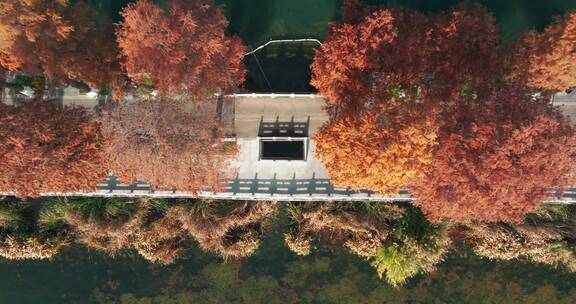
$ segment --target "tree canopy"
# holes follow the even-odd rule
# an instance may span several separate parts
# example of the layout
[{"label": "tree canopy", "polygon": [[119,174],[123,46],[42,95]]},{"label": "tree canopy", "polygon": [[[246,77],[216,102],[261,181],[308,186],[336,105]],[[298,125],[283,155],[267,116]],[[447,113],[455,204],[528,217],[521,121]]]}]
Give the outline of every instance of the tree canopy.
[{"label": "tree canopy", "polygon": [[101,126],[97,123],[92,122],[91,117],[86,110],[79,108],[65,108],[61,109],[47,102],[41,101],[33,101],[17,107],[0,104],[0,162],[0,192],[13,192],[22,197],[35,196],[42,192],[70,192],[94,190],[97,184],[105,178],[108,172],[107,166],[108,162],[103,150],[105,140],[101,132]]},{"label": "tree canopy", "polygon": [[166,1],[170,9],[165,9],[145,0],[141,0],[127,6],[122,12],[123,19],[117,31],[118,41],[121,50],[122,64],[131,80],[137,83],[149,83],[163,93],[176,93],[187,92],[193,95],[208,95],[240,84],[244,78],[244,70],[240,64],[245,48],[237,37],[226,37],[225,32],[228,23],[221,8],[216,6],[209,0],[195,0],[191,1],[177,0]]},{"label": "tree canopy", "polygon": [[570,173],[575,172],[576,143],[573,129],[557,109],[552,107],[545,98],[532,96],[530,92],[518,87],[503,87],[482,100],[458,101],[449,114],[439,132],[440,142],[435,152],[431,168],[423,178],[413,184],[412,189],[417,198],[414,204],[420,207],[433,220],[447,219],[461,221],[472,219],[490,221],[520,221],[524,213],[535,211],[549,195],[546,190],[556,187],[567,186],[572,181]]},{"label": "tree canopy", "polygon": [[417,108],[423,105],[414,102],[411,109],[407,102],[404,107],[399,107],[396,111],[377,108],[370,110],[366,114],[343,115],[323,126],[315,136],[317,156],[330,172],[331,182],[338,187],[349,187],[355,190],[368,189],[383,194],[395,195],[403,187],[414,180],[421,177],[432,161],[432,152],[437,143],[437,126],[431,115],[422,115]]},{"label": "tree canopy", "polygon": [[564,17],[556,17],[551,24],[547,26],[543,32],[530,31],[510,48],[508,56],[509,58],[509,78],[516,81],[520,80],[526,82],[528,86],[538,89],[561,91],[569,89],[576,86],[576,12],[572,11],[567,13]]},{"label": "tree canopy", "polygon": [[129,183],[146,180],[154,189],[188,191],[195,193],[204,190],[219,190],[225,185],[226,179],[233,171],[228,171],[227,164],[236,153],[235,143],[222,142],[223,132],[222,124],[217,120],[215,102],[189,102],[182,100],[165,98],[160,100],[154,99],[141,99],[114,104],[107,108],[100,118],[107,141],[105,153],[110,158],[110,170],[122,180]]},{"label": "tree canopy", "polygon": [[322,48],[315,54],[312,83],[327,100],[326,110],[331,114],[331,119],[317,135],[318,157],[323,161],[336,185],[357,189],[364,188],[381,193],[397,193],[399,189],[422,177],[433,157],[433,149],[438,144],[437,131],[440,123],[437,117],[449,98],[459,94],[481,78],[489,77],[494,68],[495,48],[497,41],[495,20],[487,10],[478,5],[465,3],[454,8],[448,12],[429,16],[407,9],[368,9],[364,17],[353,23],[334,24]]},{"label": "tree canopy", "polygon": [[117,48],[111,31],[112,23],[94,14],[92,9],[85,1],[29,1],[8,0],[0,2],[0,66],[13,71],[19,71],[33,75],[46,75],[53,84],[66,84],[71,81],[81,81],[92,87],[99,88],[116,80],[120,73],[117,58]]},{"label": "tree canopy", "polygon": [[[326,109],[330,118],[316,136],[318,158],[323,162],[336,186],[370,190],[383,194],[393,194],[406,185],[416,197],[415,205],[421,207],[430,219],[465,221],[472,219],[492,221],[521,219],[523,214],[537,209],[546,197],[546,189],[567,185],[575,168],[572,164],[576,155],[573,129],[559,111],[547,103],[548,95],[536,94],[527,80],[506,77],[515,58],[510,48],[500,50],[495,19],[482,5],[465,2],[445,12],[427,15],[407,9],[384,9],[359,6],[358,1],[347,1],[345,7],[345,22],[333,24],[324,45],[315,53],[312,83],[326,99]],[[556,35],[558,49],[554,56],[563,58],[575,44],[570,37],[570,15],[565,19],[558,19],[541,35]],[[541,61],[533,56],[529,58],[536,64]]]},{"label": "tree canopy", "polygon": [[423,102],[427,101],[428,97],[436,97],[431,103],[438,103],[440,98],[459,93],[463,85],[491,74],[495,67],[496,47],[498,40],[495,19],[485,8],[477,4],[463,3],[446,12],[427,16],[409,9],[369,9],[364,13],[364,17],[353,23],[334,23],[324,43],[316,53],[312,66],[313,76],[311,82],[327,100],[327,108],[345,109],[350,107],[354,110],[369,107],[374,104],[386,104],[396,100],[390,98],[400,93]]}]

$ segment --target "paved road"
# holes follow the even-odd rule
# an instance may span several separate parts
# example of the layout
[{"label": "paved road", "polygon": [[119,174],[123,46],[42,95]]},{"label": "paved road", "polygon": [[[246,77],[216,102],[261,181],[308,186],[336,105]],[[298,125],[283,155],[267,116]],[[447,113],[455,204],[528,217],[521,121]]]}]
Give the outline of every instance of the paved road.
[{"label": "paved road", "polygon": [[572,124],[576,126],[576,90],[569,94],[559,94],[555,95],[553,100],[553,104],[560,107],[565,115],[567,115],[570,119]]}]

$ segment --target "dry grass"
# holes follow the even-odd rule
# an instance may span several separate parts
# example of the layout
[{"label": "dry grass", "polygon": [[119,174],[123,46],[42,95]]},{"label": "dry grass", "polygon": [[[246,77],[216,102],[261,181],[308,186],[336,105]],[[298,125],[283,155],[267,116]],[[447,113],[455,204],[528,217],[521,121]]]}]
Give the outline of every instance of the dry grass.
[{"label": "dry grass", "polygon": [[133,232],[137,229],[140,224],[142,215],[147,210],[142,206],[148,201],[144,199],[116,198],[105,198],[101,199],[89,198],[78,198],[72,200],[63,202],[63,218],[72,229],[76,236],[77,240],[87,246],[104,252],[113,255],[119,251],[130,246]]},{"label": "dry grass", "polygon": [[38,237],[34,237],[23,238],[12,236],[7,236],[0,244],[0,256],[11,260],[34,259],[45,259],[53,257],[59,252],[61,248],[69,243],[64,239],[54,240],[42,239]]},{"label": "dry grass", "polygon": [[180,222],[163,214],[157,217],[151,219],[151,212],[141,212],[139,215],[139,223],[133,233],[133,239],[132,244],[139,254],[150,261],[164,265],[173,263],[174,261],[182,251],[185,238]]},{"label": "dry grass", "polygon": [[109,254],[113,255],[130,244],[130,238],[131,234],[135,229],[138,224],[138,218],[134,217],[127,220],[113,220],[103,221],[93,218],[87,218],[79,214],[71,212],[66,214],[67,221],[74,229],[80,242],[92,248],[103,251]]},{"label": "dry grass", "polygon": [[76,233],[79,241],[90,247],[100,250],[112,255],[123,249],[133,247],[145,258],[153,262],[165,265],[173,262],[183,249],[184,231],[180,222],[172,217],[167,217],[168,204],[164,201],[143,199],[120,201],[102,200],[99,205],[90,205],[67,208],[65,215],[66,221],[72,226]]},{"label": "dry grass", "polygon": [[379,237],[373,236],[369,234],[362,234],[360,235],[352,235],[344,244],[351,252],[359,256],[364,257],[371,257],[376,255],[383,244],[383,240]]},{"label": "dry grass", "polygon": [[0,199],[0,256],[5,258],[14,260],[29,259],[45,259],[50,258],[57,254],[62,247],[66,246],[69,242],[69,236],[66,229],[55,229],[56,227],[45,225],[37,221],[34,203],[29,201],[19,201],[7,199]]},{"label": "dry grass", "polygon": [[291,250],[300,255],[309,254],[311,247],[311,235],[326,236],[332,239],[343,241],[345,246],[352,252],[363,257],[375,256],[389,235],[389,220],[398,218],[400,211],[393,206],[389,206],[372,215],[361,203],[341,203],[329,202],[327,203],[313,203],[295,204],[289,207],[288,211],[294,228],[285,237],[285,241]]},{"label": "dry grass", "polygon": [[528,216],[524,223],[516,225],[501,223],[492,224],[475,222],[466,226],[466,239],[475,252],[479,255],[490,258],[508,260],[520,258],[526,258],[533,261],[548,264],[557,267],[562,266],[571,271],[576,271],[576,255],[574,227],[576,223],[576,212],[565,207],[549,207]]},{"label": "dry grass", "polygon": [[170,210],[171,216],[178,219],[186,230],[198,241],[200,248],[217,253],[226,259],[235,259],[245,257],[253,253],[259,246],[264,224],[276,209],[276,203],[270,202],[236,201],[231,202],[223,201],[199,201],[191,208],[178,207]]},{"label": "dry grass", "polygon": [[312,247],[311,243],[312,239],[308,234],[304,233],[300,233],[295,235],[287,233],[285,235],[285,241],[289,249],[293,252],[298,255],[305,256],[310,254]]}]

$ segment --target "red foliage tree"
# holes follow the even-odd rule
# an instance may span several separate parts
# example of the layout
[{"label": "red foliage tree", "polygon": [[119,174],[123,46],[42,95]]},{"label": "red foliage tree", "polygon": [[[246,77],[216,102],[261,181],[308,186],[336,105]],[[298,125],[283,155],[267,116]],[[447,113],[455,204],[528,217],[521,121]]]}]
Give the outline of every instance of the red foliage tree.
[{"label": "red foliage tree", "polygon": [[231,173],[227,168],[227,163],[235,155],[236,149],[235,145],[222,142],[223,127],[216,117],[215,103],[205,102],[196,102],[188,103],[172,99],[164,99],[159,102],[155,99],[144,99],[133,102],[125,102],[115,105],[104,113],[101,118],[104,133],[109,141],[106,147],[106,153],[110,159],[112,172],[125,182],[146,181],[154,188],[161,190],[173,190],[196,192],[206,190],[221,190]]},{"label": "red foliage tree", "polygon": [[[460,94],[485,78],[491,77],[496,66],[494,61],[497,38],[494,18],[482,6],[465,3],[443,14],[425,16],[417,12],[405,9],[380,10],[368,9],[366,16],[357,23],[336,24],[332,28],[327,40],[316,54],[312,65],[313,73],[312,83],[327,100],[327,108],[332,120],[322,128],[316,139],[319,157],[327,168],[333,181],[338,185],[356,188],[365,188],[382,193],[394,192],[422,175],[432,158],[433,148],[436,144],[437,115],[450,97]],[[357,5],[353,0],[349,5]]]},{"label": "red foliage tree", "polygon": [[188,1],[178,0],[168,1],[170,8],[168,12],[146,0],[140,0],[124,9],[122,14],[124,18],[117,32],[119,45],[123,56],[123,65],[132,80],[138,83],[146,83],[151,80],[153,86],[163,92],[179,92],[184,90],[195,95],[207,95],[240,84],[244,78],[244,70],[240,65],[245,49],[238,38],[226,37],[224,33],[227,23],[226,19],[221,8],[214,6],[210,0],[196,0]]},{"label": "red foliage tree", "polygon": [[431,43],[429,47],[431,51],[426,59],[427,68],[423,80],[426,85],[420,85],[424,91],[423,95],[433,99],[442,100],[446,99],[450,96],[456,96],[474,90],[484,90],[487,84],[500,78],[500,69],[501,65],[497,51],[499,38],[495,18],[486,8],[480,5],[465,1],[443,14],[434,15],[430,17],[432,30],[427,33]]},{"label": "red foliage tree", "polygon": [[364,189],[369,189],[378,193],[395,195],[403,187],[414,180],[420,178],[429,166],[432,160],[432,153],[436,144],[437,125],[430,115],[419,116],[417,108],[421,104],[413,104],[412,109],[407,105],[402,108],[394,110],[382,110],[378,108],[363,114],[351,115],[342,115],[337,119],[323,126],[315,136],[317,156],[329,171],[331,182],[338,187],[349,187],[355,190]]},{"label": "red foliage tree", "polygon": [[103,180],[107,174],[107,160],[102,150],[103,138],[98,124],[91,122],[90,116],[85,110],[78,108],[68,108],[60,109],[46,102],[35,101],[16,107],[0,104],[0,192],[14,192],[18,197],[37,196],[41,192],[66,192],[94,190],[97,183]]},{"label": "red foliage tree", "polygon": [[53,83],[60,84],[66,83],[71,80],[84,82],[92,87],[100,88],[105,84],[115,81],[119,74],[119,65],[117,59],[117,50],[110,31],[103,31],[99,26],[105,26],[107,22],[93,15],[93,10],[84,1],[74,1],[74,5],[66,1],[51,1],[45,0],[31,1],[7,0],[0,2],[0,65],[10,70],[16,70],[35,75],[45,74]]},{"label": "red foliage tree", "polygon": [[509,80],[525,82],[529,86],[534,88],[559,91],[568,89],[576,86],[576,12],[573,11],[566,14],[564,18],[555,18],[553,22],[541,33],[533,32],[529,32],[509,50],[508,58],[509,62]]},{"label": "red foliage tree", "polygon": [[388,102],[393,92],[419,90],[418,98],[424,101],[428,95],[446,97],[453,93],[459,93],[463,86],[476,79],[481,79],[492,74],[495,69],[496,47],[498,40],[495,19],[486,9],[479,5],[464,3],[443,14],[425,16],[415,11],[404,9],[372,10],[358,23],[352,24],[346,23],[333,25],[324,45],[317,51],[312,65],[313,77],[311,82],[328,101],[328,108],[343,108],[349,106]]},{"label": "red foliage tree", "polygon": [[571,175],[576,169],[576,143],[573,129],[557,110],[542,98],[535,98],[520,87],[507,87],[493,93],[485,99],[469,97],[458,101],[444,119],[444,123],[439,132],[439,144],[431,167],[426,176],[410,187],[417,198],[414,204],[422,209],[430,220],[436,221],[446,219],[457,221],[479,220],[486,221],[521,221],[525,213],[536,210],[548,196],[545,191],[550,188],[565,185],[571,180]]},{"label": "red foliage tree", "polygon": [[342,20],[346,23],[358,23],[371,8],[365,5],[362,0],[344,0],[342,6]]}]

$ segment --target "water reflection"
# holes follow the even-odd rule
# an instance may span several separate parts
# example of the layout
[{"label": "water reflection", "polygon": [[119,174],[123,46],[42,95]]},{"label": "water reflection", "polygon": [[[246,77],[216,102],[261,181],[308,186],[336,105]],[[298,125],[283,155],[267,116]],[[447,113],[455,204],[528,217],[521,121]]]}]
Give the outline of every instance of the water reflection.
[{"label": "water reflection", "polygon": [[291,231],[286,234],[286,242],[289,248],[299,255],[307,255],[310,251],[313,238],[341,243],[351,252],[370,261],[377,271],[379,276],[385,278],[391,285],[396,286],[404,284],[407,279],[419,273],[426,273],[435,270],[436,264],[440,262],[450,247],[451,243],[447,233],[447,224],[429,224],[420,212],[406,205],[361,202],[353,203],[333,203],[309,203],[288,205],[289,214],[292,222]]},{"label": "water reflection", "polygon": [[419,210],[407,204],[368,202],[331,202],[325,203],[303,202],[281,204],[273,202],[194,200],[173,200],[126,198],[90,198],[50,199],[42,201],[19,201],[5,197],[0,205],[0,222],[1,232],[0,255],[8,259],[46,259],[54,257],[63,247],[77,243],[113,256],[120,252],[132,249],[151,262],[165,265],[173,263],[193,240],[203,251],[215,253],[227,261],[248,257],[258,250],[265,234],[271,230],[271,223],[281,221],[287,223],[278,229],[289,249],[297,255],[304,256],[321,247],[340,247],[365,260],[376,269],[377,273],[393,286],[401,285],[416,274],[432,272],[452,248],[465,245],[481,256],[500,260],[523,259],[547,264],[571,271],[576,271],[576,208],[565,206],[548,206],[534,214],[530,214],[522,224],[473,222],[467,224],[429,223]]},{"label": "water reflection", "polygon": [[[287,302],[356,303],[427,301],[438,298],[446,302],[457,301],[473,302],[468,294],[474,294],[484,301],[493,296],[488,290],[495,289],[494,303],[508,298],[524,300],[549,298],[572,302],[576,294],[575,254],[576,208],[564,206],[549,206],[530,216],[521,224],[500,223],[430,224],[417,209],[404,204],[354,202],[350,203],[291,203],[93,198],[53,199],[25,202],[4,198],[0,205],[0,255],[8,260],[0,261],[0,269],[5,275],[0,280],[0,301],[42,302],[46,303],[99,301],[103,303],[185,303],[196,302],[283,303]],[[26,293],[33,285],[37,292]]]}]

